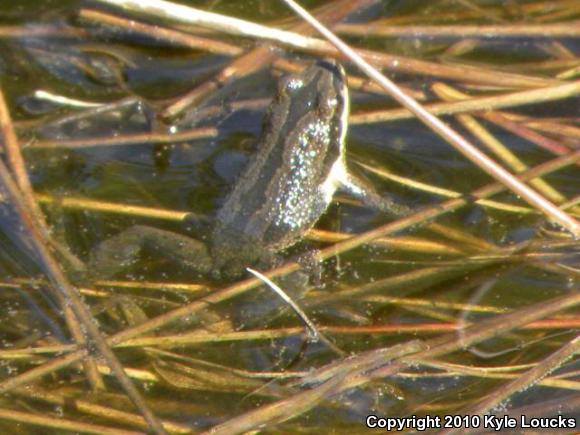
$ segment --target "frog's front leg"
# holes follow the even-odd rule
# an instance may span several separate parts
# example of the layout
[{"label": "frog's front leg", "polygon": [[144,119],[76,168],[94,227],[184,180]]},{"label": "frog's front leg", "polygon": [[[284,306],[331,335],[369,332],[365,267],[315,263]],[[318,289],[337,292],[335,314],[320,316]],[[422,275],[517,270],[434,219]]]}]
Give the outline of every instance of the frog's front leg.
[{"label": "frog's front leg", "polygon": [[389,196],[385,196],[381,195],[375,190],[373,186],[361,179],[345,171],[340,176],[340,187],[348,192],[353,196],[357,198],[370,208],[384,212],[394,216],[401,217],[411,214],[412,210],[408,207],[395,201]]},{"label": "frog's front leg", "polygon": [[212,269],[212,260],[205,245],[199,241],[181,234],[148,226],[138,225],[129,228],[110,238],[100,243],[90,255],[87,268],[90,275],[97,277],[110,277],[134,264],[142,251],[160,255],[171,261],[184,266],[196,272],[207,274]]}]

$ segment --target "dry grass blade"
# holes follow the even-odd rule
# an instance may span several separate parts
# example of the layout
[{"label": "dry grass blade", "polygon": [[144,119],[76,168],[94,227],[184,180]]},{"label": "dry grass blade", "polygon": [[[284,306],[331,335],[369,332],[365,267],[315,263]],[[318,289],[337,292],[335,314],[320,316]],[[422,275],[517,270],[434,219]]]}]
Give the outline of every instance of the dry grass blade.
[{"label": "dry grass blade", "polygon": [[580,37],[580,31],[577,23],[545,25],[547,24],[513,25],[508,26],[502,25],[456,25],[448,26],[442,25],[400,26],[386,26],[382,24],[365,23],[364,25],[350,24],[340,24],[335,29],[336,33],[340,33],[348,35],[381,37],[390,36],[406,36],[432,38],[437,37],[475,38],[524,37],[540,37],[544,38],[559,37]]},{"label": "dry grass blade", "polygon": [[86,32],[81,29],[50,25],[36,24],[32,26],[0,26],[0,38],[5,39],[12,39],[24,37],[36,37],[34,36],[49,38],[53,37],[56,38],[70,38],[75,39],[81,37],[86,36]]},{"label": "dry grass blade", "polygon": [[190,214],[187,212],[174,211],[148,207],[136,206],[107,202],[75,197],[55,198],[45,194],[36,194],[35,196],[39,203],[50,205],[56,203],[63,207],[72,209],[83,210],[90,210],[105,213],[112,213],[124,215],[137,216],[161,219],[171,221],[182,221]]},{"label": "dry grass blade", "polygon": [[[477,97],[464,101],[452,103],[434,103],[426,105],[426,109],[430,112],[436,115],[449,115],[468,112],[486,112],[495,109],[514,107],[524,105],[539,104],[551,101],[574,97],[580,94],[580,80],[575,82],[557,85],[538,89],[509,93],[496,96],[484,97]],[[356,124],[393,121],[397,120],[410,119],[415,115],[408,109],[392,109],[387,110],[356,114],[351,116],[351,123]]]},{"label": "dry grass blade", "polygon": [[70,431],[80,433],[86,433],[100,435],[142,435],[142,432],[131,431],[118,429],[106,426],[74,421],[61,418],[55,418],[40,416],[36,414],[12,410],[13,409],[0,409],[0,418],[6,420],[12,421],[20,425],[28,425],[39,426],[43,428],[51,428],[60,431]]},{"label": "dry grass blade", "polygon": [[[88,210],[96,212],[141,217],[171,221],[183,222],[193,214],[189,212],[169,210],[116,203],[73,197],[55,198],[49,195],[37,193],[35,197],[39,203],[51,205],[56,203],[61,207],[72,210]],[[374,244],[395,247],[420,252],[464,252],[450,246],[415,238],[399,238],[388,240],[377,240]],[[435,224],[430,224],[429,227],[432,231],[440,233],[450,239],[471,245],[481,250],[487,250],[494,247],[480,239],[470,236],[465,233]],[[351,238],[350,234],[332,234],[328,231],[312,230],[306,235],[308,239],[330,242],[335,242]],[[520,213],[530,213],[530,209],[489,201],[483,200],[476,203],[504,210]],[[458,193],[426,186],[419,183],[414,183],[418,188],[447,197],[458,198],[462,196]],[[361,165],[372,172],[376,172],[380,175],[389,178],[384,171],[378,171],[365,165]],[[413,185],[412,181],[405,184]]]},{"label": "dry grass blade", "polygon": [[102,107],[103,104],[99,103],[78,100],[54,94],[47,91],[42,90],[38,90],[33,93],[34,97],[40,101],[45,101],[56,104],[69,107],[82,108],[89,108]]},{"label": "dry grass blade", "polygon": [[28,148],[35,149],[71,149],[116,146],[139,145],[147,144],[151,145],[160,144],[170,144],[195,140],[213,138],[218,134],[217,129],[213,128],[202,128],[171,134],[153,134],[155,133],[143,134],[125,135],[121,137],[99,138],[53,141],[37,141],[31,144]]},{"label": "dry grass blade", "polygon": [[[441,373],[427,373],[421,376],[421,378],[428,378],[439,379],[450,378],[460,376],[476,377],[482,379],[490,379],[513,380],[520,376],[520,372],[525,369],[529,368],[530,364],[514,366],[494,367],[491,368],[483,367],[461,366],[456,364],[452,364],[436,362],[432,363],[428,362],[423,362],[424,366],[433,368],[444,371]],[[573,391],[580,391],[580,383],[563,379],[559,379],[555,376],[553,377],[548,377],[538,381],[537,385],[552,388],[556,388]],[[411,379],[420,377],[411,373],[401,373],[396,377]]]}]

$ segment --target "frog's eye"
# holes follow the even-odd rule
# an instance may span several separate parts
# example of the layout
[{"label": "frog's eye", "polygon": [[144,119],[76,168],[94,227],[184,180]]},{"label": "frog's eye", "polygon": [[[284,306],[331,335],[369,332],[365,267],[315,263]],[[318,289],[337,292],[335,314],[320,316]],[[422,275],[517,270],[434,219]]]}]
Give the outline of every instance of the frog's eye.
[{"label": "frog's eye", "polygon": [[338,99],[336,98],[326,99],[326,105],[331,109],[336,109],[336,108],[338,105]]},{"label": "frog's eye", "polygon": [[320,95],[317,102],[317,106],[320,112],[323,116],[330,117],[336,110],[339,104],[337,97],[329,98],[322,98]]}]

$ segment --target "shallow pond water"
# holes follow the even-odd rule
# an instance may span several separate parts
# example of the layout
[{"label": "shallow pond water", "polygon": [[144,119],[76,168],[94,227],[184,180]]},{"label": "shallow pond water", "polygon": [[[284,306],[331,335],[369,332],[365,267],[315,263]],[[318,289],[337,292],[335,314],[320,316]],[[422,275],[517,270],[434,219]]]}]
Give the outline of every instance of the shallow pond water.
[{"label": "shallow pond water", "polygon": [[[175,425],[167,430],[181,434],[218,427],[227,434],[260,426],[269,433],[363,431],[368,414],[387,417],[478,415],[483,399],[490,400],[496,415],[552,417],[580,415],[577,404],[565,405],[576,389],[577,360],[572,359],[537,386],[532,378],[521,386],[527,391],[502,398],[500,389],[552,354],[571,348],[578,325],[578,245],[569,235],[505,189],[485,202],[474,203],[478,189],[494,181],[365,79],[353,64],[346,62],[352,103],[347,142],[347,165],[379,192],[426,216],[410,225],[388,226],[399,219],[365,207],[345,194],[338,194],[315,227],[303,240],[280,255],[280,266],[312,251],[323,258],[307,286],[279,280],[326,338],[311,343],[297,314],[267,287],[194,273],[152,248],[115,276],[84,278],[57,248],[52,250],[64,271],[77,286],[105,336],[126,335],[116,354],[155,415]],[[126,30],[106,19],[131,18],[149,26],[163,25],[159,18],[142,17],[94,2],[62,1],[0,2],[0,80],[34,189],[55,243],[85,263],[97,244],[134,225],[151,225],[206,241],[217,210],[253,153],[279,77],[323,57],[286,48],[267,49],[252,40],[196,28],[180,29],[181,43],[154,27]],[[578,197],[578,88],[564,96],[500,105],[493,97],[511,98],[540,88],[549,96],[578,77],[577,7],[567,1],[379,1],[350,15],[336,31],[356,47],[369,50],[388,76],[512,172],[563,161],[534,187],[554,203],[564,204]],[[11,204],[6,200],[0,227],[1,383],[0,432],[15,433],[59,433],[71,431],[143,430],[137,413],[103,360],[96,359],[97,374],[87,381],[88,363],[70,365],[12,387],[6,383],[71,351],[74,344],[57,297],[43,278],[38,260]],[[183,1],[200,9],[291,29],[298,22],[280,1]],[[220,80],[223,69],[258,46],[264,51],[234,80]],[[453,115],[453,101],[449,85],[473,100],[488,98],[479,107]],[[162,116],[187,93],[206,85],[211,89],[174,117]],[[317,15],[340,11],[348,2],[302,2]],[[465,203],[445,213],[428,215],[455,194],[464,195]],[[192,50],[188,34],[225,45]],[[392,356],[384,349],[402,345],[401,355]],[[283,402],[279,416],[266,405]],[[578,206],[570,203],[565,210],[577,218]],[[380,36],[380,28],[399,32]],[[30,415],[46,417],[32,423]],[[457,330],[475,322],[476,328]],[[348,367],[349,355],[358,363]]]}]

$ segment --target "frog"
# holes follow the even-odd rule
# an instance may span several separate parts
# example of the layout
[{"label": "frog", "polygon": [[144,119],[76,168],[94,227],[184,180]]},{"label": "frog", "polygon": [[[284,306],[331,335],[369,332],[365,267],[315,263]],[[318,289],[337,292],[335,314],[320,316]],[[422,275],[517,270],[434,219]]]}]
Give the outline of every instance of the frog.
[{"label": "frog", "polygon": [[350,104],[345,72],[342,66],[334,60],[324,59],[314,63],[301,72],[285,75],[278,81],[275,95],[264,117],[262,131],[256,150],[215,215],[213,228],[206,243],[186,235],[143,225],[133,226],[100,243],[90,256],[89,269],[99,275],[110,275],[132,263],[143,249],[154,251],[198,273],[230,277],[237,276],[250,266],[266,269],[274,263],[279,254],[299,242],[326,211],[338,189],[346,191],[374,209],[391,212],[400,207],[389,198],[381,196],[369,185],[351,174],[347,169],[345,144],[347,133]]}]

